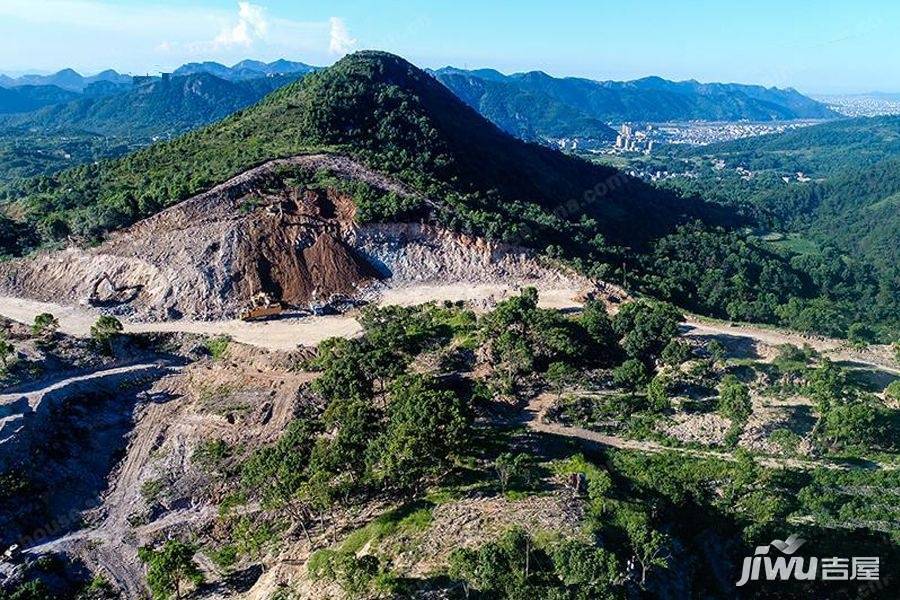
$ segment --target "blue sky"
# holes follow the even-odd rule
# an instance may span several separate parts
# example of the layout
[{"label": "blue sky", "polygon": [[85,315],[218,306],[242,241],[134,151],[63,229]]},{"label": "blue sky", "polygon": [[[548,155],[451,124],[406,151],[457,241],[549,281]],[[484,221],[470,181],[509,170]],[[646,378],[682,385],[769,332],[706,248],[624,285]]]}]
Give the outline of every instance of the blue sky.
[{"label": "blue sky", "polygon": [[109,67],[130,73],[169,70],[188,61],[215,60],[231,64],[243,58],[270,60],[282,57],[325,66],[354,49],[375,48],[395,52],[422,66],[494,67],[506,72],[539,69],[554,74],[606,79],[630,79],[648,75],[705,81],[732,81],[794,87],[809,93],[900,91],[900,3],[893,1],[804,1],[796,0],[736,2],[638,0],[530,1],[372,1],[204,0],[141,2],[133,0],[0,0],[0,72],[51,71],[70,66],[88,74]]}]

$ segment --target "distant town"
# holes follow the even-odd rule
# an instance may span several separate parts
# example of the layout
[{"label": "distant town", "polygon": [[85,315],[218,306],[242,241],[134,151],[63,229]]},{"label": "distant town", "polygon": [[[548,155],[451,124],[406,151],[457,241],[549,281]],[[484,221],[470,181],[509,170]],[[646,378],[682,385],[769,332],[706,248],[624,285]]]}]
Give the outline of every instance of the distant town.
[{"label": "distant town", "polygon": [[703,145],[762,135],[781,133],[785,131],[817,124],[823,122],[816,120],[794,121],[786,122],[700,122],[635,124],[625,123],[620,125],[616,140],[612,147],[604,150],[607,153],[641,152],[650,155],[658,144],[672,144]]},{"label": "distant town", "polygon": [[900,94],[873,94],[869,95],[848,95],[826,96],[814,96],[815,99],[823,103],[836,112],[849,117],[870,117],[888,115],[900,115]]}]

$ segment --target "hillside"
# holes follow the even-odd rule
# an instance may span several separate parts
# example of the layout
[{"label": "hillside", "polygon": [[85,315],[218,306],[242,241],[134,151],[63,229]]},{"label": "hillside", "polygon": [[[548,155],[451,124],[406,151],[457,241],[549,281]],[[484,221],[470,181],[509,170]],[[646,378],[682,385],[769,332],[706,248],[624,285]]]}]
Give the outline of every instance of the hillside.
[{"label": "hillside", "polygon": [[777,169],[788,172],[800,171],[815,176],[826,176],[848,168],[856,168],[874,164],[886,157],[900,155],[900,116],[884,116],[846,119],[793,130],[780,134],[760,136],[694,148],[684,148],[680,154],[688,156],[713,156],[723,159],[730,165],[742,165],[752,170]]},{"label": "hillside", "polygon": [[79,94],[54,86],[34,86],[27,85],[14,88],[6,88],[0,87],[0,114],[19,113],[32,111],[50,105],[69,101],[77,98]]},{"label": "hillside", "polygon": [[[319,150],[350,155],[373,169],[394,176],[421,193],[440,200],[425,211],[444,224],[543,249],[554,243],[573,255],[588,256],[600,233],[614,243],[637,247],[669,231],[679,222],[712,214],[702,203],[686,203],[617,172],[513,139],[483,119],[430,76],[398,57],[378,52],[360,52],[338,62],[335,66],[278,90],[253,107],[173,141],[158,144],[122,159],[77,168],[27,183],[13,204],[49,241],[72,235],[89,239],[131,223],[265,161]],[[383,220],[412,211],[411,207],[387,203],[370,211],[370,219]]]},{"label": "hillside", "polygon": [[900,229],[900,213],[897,209],[897,198],[900,193],[900,116],[843,120],[780,134],[736,141],[694,150],[689,154],[723,159],[728,166],[741,166],[759,173],[774,172],[778,174],[803,172],[815,179],[805,185],[784,185],[780,182],[757,190],[750,198],[783,228],[804,230],[823,243],[834,243],[856,258],[878,266],[882,270],[894,271],[900,262],[896,237]]},{"label": "hillside", "polygon": [[[837,334],[854,322],[877,323],[883,339],[890,340],[900,334],[900,251],[897,241],[900,230],[900,175],[900,117],[852,118],[784,133],[685,150],[679,156],[693,165],[721,164],[717,167],[700,166],[692,178],[674,178],[665,185],[670,189],[678,189],[686,196],[697,195],[754,215],[760,233],[769,234],[772,249],[790,255],[792,264],[810,276],[825,298],[815,305],[791,308],[784,313],[783,322],[797,328]],[[752,173],[750,177],[736,172],[740,168]],[[798,173],[804,173],[805,181],[799,181]]]},{"label": "hillside", "polygon": [[10,117],[5,122],[7,126],[34,128],[45,132],[62,129],[78,130],[110,136],[126,137],[131,139],[145,137],[168,137],[213,122],[254,103],[272,91],[294,80],[293,76],[258,77],[250,80],[229,81],[204,72],[193,75],[153,81],[113,95],[85,96],[64,104],[57,104],[31,114]]},{"label": "hillside", "polygon": [[[435,72],[435,76],[469,104],[483,109],[483,114],[492,121],[501,121],[509,114],[517,114],[519,119],[536,127],[540,124],[546,127],[548,121],[558,128],[573,110],[583,117],[609,123],[626,121],[657,122],[692,120],[730,121],[743,120],[760,121],[834,118],[838,115],[823,105],[791,89],[767,88],[760,86],[714,83],[705,84],[692,81],[675,82],[656,77],[624,82],[552,77],[540,71],[504,75],[492,70],[467,71],[448,67]],[[569,113],[560,111],[560,119],[554,119],[550,107],[566,107]],[[532,105],[521,101],[525,97],[540,99]]]},{"label": "hillside", "polygon": [[488,74],[474,77],[458,72],[438,72],[436,77],[465,102],[503,130],[521,139],[548,142],[576,139],[580,148],[615,140],[616,132],[604,122],[579,107],[565,103],[548,94],[513,86]]}]

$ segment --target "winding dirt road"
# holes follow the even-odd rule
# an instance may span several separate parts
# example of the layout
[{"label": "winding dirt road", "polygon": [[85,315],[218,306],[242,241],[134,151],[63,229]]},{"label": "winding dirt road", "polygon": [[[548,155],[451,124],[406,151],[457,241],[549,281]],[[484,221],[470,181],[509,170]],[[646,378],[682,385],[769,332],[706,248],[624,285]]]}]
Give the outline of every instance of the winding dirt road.
[{"label": "winding dirt road", "polygon": [[[606,435],[580,427],[568,426],[549,421],[545,415],[555,400],[552,394],[545,393],[532,398],[519,417],[518,423],[526,426],[533,431],[541,433],[566,437],[580,440],[606,447],[652,453],[672,452],[702,458],[710,458],[728,461],[736,461],[732,453],[707,450],[667,446],[651,441],[626,439],[622,437]],[[877,463],[862,465],[826,459],[810,460],[788,458],[756,457],[757,463],[770,468],[789,468],[803,470],[822,468],[846,470],[866,470],[877,469],[894,470],[896,466]]]}]

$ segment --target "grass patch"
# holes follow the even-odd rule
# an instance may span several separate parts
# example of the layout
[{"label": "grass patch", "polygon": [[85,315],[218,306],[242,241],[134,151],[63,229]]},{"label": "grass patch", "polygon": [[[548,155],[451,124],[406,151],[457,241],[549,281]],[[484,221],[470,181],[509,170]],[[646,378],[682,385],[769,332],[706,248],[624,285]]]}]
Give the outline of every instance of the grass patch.
[{"label": "grass patch", "polygon": [[205,340],[204,346],[214,361],[221,360],[226,355],[231,339],[227,336],[219,336]]},{"label": "grass patch", "polygon": [[374,545],[381,541],[398,534],[410,535],[426,530],[433,518],[433,504],[429,503],[416,502],[384,513],[363,527],[349,534],[341,544],[339,551],[350,554],[355,554],[368,544]]}]

